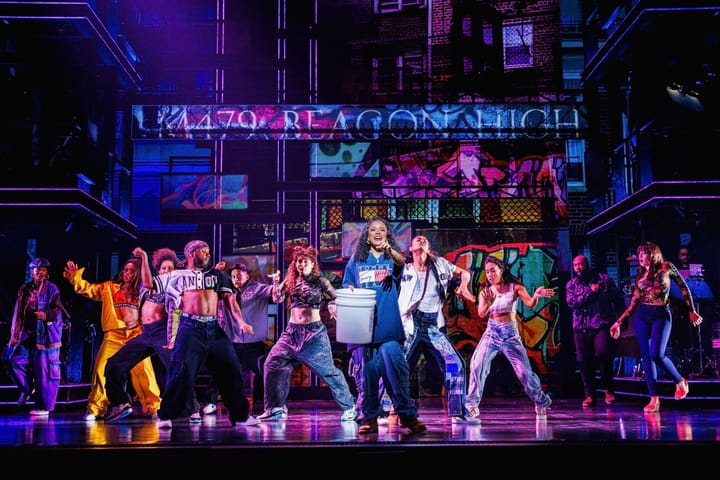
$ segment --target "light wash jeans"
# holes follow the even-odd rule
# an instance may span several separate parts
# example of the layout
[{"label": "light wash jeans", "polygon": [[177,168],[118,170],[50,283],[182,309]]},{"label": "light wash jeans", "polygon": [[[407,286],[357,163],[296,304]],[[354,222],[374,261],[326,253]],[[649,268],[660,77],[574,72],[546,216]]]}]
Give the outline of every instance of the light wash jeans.
[{"label": "light wash jeans", "polygon": [[301,324],[289,323],[269,352],[264,363],[264,409],[268,411],[273,408],[285,406],[290,388],[291,376],[296,366],[301,363],[308,366],[320,379],[328,385],[335,400],[340,407],[344,411],[354,407],[355,401],[343,372],[335,366],[330,342],[326,327],[320,320],[307,324]]},{"label": "light wash jeans", "polygon": [[466,403],[468,407],[477,407],[481,401],[486,379],[491,370],[491,363],[498,353],[503,353],[510,363],[525,392],[539,408],[548,407],[553,401],[542,389],[539,377],[533,371],[525,348],[523,344],[515,321],[509,322],[497,322],[489,320],[486,329],[471,358],[470,367],[469,385]]}]

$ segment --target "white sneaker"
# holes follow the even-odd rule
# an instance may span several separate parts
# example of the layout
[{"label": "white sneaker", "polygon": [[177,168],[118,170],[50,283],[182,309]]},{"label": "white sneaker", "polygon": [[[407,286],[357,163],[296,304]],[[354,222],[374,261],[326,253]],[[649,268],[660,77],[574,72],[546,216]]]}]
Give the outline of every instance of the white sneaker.
[{"label": "white sneaker", "polygon": [[389,416],[380,416],[382,417],[378,417],[377,420],[378,425],[389,425]]},{"label": "white sneaker", "polygon": [[194,412],[189,418],[189,422],[192,424],[198,424],[202,422],[202,420],[201,416],[199,412]]},{"label": "white sneaker", "polygon": [[476,417],[466,416],[452,416],[451,419],[451,423],[454,424],[473,424],[478,425],[476,424],[481,424],[481,422],[480,418]]},{"label": "white sneaker", "polygon": [[255,426],[260,424],[261,422],[259,419],[251,415],[249,415],[247,419],[245,421],[241,421],[235,422],[235,426]]},{"label": "white sneaker", "polygon": [[354,421],[357,417],[357,413],[354,407],[344,411],[341,417],[341,421]]},{"label": "white sneaker", "polygon": [[217,411],[217,405],[214,403],[208,403],[203,409],[203,414],[206,415],[211,415],[216,413]]},{"label": "white sneaker", "polygon": [[269,410],[265,410],[262,414],[257,417],[258,420],[265,421],[265,420],[270,421],[278,421],[287,418],[287,406],[281,407],[274,407]]},{"label": "white sneaker", "polygon": [[49,416],[50,411],[46,410],[34,409],[29,411],[29,415],[32,416]]},{"label": "white sneaker", "polygon": [[547,416],[548,412],[549,409],[550,411],[550,407],[541,407],[536,405],[535,407],[535,411],[537,416]]},{"label": "white sneaker", "polygon": [[89,422],[93,422],[96,421],[97,417],[94,414],[90,413],[86,413],[85,417],[84,415],[84,420]]},{"label": "white sneaker", "polygon": [[170,419],[164,420],[159,419],[157,425],[159,429],[171,429],[172,427],[172,422]]}]

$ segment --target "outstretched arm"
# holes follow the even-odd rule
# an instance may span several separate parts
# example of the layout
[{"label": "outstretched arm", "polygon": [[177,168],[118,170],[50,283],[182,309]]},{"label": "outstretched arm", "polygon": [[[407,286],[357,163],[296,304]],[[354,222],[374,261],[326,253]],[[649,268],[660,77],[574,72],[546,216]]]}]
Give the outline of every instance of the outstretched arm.
[{"label": "outstretched arm", "polygon": [[526,288],[522,285],[516,285],[516,292],[525,305],[530,308],[534,308],[537,304],[540,298],[551,298],[555,294],[554,289],[550,288],[546,288],[541,286],[537,288],[532,296],[530,296]]}]

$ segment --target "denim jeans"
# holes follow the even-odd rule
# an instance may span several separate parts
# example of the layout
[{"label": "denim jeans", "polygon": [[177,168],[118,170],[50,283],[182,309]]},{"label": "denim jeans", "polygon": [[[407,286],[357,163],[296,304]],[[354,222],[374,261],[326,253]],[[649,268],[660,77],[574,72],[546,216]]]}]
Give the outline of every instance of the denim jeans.
[{"label": "denim jeans", "polygon": [[665,354],[666,347],[671,333],[672,321],[668,306],[661,306],[647,305],[640,303],[637,308],[634,317],[634,326],[641,358],[641,362],[650,396],[657,396],[657,366],[663,368],[676,384],[683,379],[674,364]]},{"label": "denim jeans", "polygon": [[196,407],[195,382],[199,369],[204,363],[218,387],[231,422],[245,421],[249,414],[249,403],[244,394],[242,367],[231,342],[217,321],[201,322],[181,315],[167,377],[167,381],[158,415],[162,420],[188,416],[194,412]]},{"label": "denim jeans", "polygon": [[405,356],[403,347],[398,341],[390,341],[377,345],[364,345],[356,347],[351,351],[350,371],[355,380],[358,393],[358,401],[359,409],[357,422],[362,423],[368,420],[379,418],[383,414],[380,402],[380,378],[383,385],[391,399],[397,413],[402,418],[412,419],[417,418],[417,409],[410,395],[409,380],[409,366]]},{"label": "denim jeans", "polygon": [[462,416],[464,412],[466,390],[465,373],[465,362],[445,335],[437,326],[437,313],[426,313],[418,310],[413,313],[414,327],[414,332],[405,343],[405,355],[411,368],[417,364],[421,353],[434,356],[437,365],[444,365],[445,379],[445,386],[447,398],[447,408],[449,416]]},{"label": "denim jeans", "polygon": [[524,345],[522,341],[515,321],[507,322],[497,322],[489,319],[486,329],[471,358],[469,386],[467,397],[467,406],[476,407],[481,401],[486,379],[491,370],[491,363],[498,353],[503,353],[510,363],[525,392],[538,407],[546,407],[553,403],[551,399],[542,389],[539,377],[533,371]]},{"label": "denim jeans", "polygon": [[289,323],[269,352],[264,363],[264,407],[266,411],[272,408],[285,406],[289,391],[292,372],[300,364],[305,364],[324,382],[328,385],[337,404],[344,410],[354,407],[355,400],[350,391],[349,386],[343,372],[335,366],[330,342],[326,327],[320,320],[307,324]]}]

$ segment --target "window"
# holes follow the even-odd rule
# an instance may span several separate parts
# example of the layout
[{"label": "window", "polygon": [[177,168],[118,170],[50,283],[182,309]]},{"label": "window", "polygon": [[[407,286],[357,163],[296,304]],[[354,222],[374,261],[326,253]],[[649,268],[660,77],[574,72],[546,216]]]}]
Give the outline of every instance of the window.
[{"label": "window", "polygon": [[372,91],[376,93],[393,93],[415,91],[420,90],[424,88],[424,58],[421,52],[415,51],[400,55],[387,57],[376,57],[372,59]]},{"label": "window", "polygon": [[525,67],[529,67],[533,65],[533,31],[532,24],[519,24],[515,25],[507,25],[503,27],[503,43],[504,61],[505,67],[509,69]]},{"label": "window", "polygon": [[567,174],[568,186],[577,187],[585,187],[585,164],[584,160],[585,154],[585,140],[581,139],[567,139],[566,144]]},{"label": "window", "polygon": [[402,10],[409,7],[426,7],[426,0],[378,0],[376,3],[376,13],[381,13],[394,12]]}]

